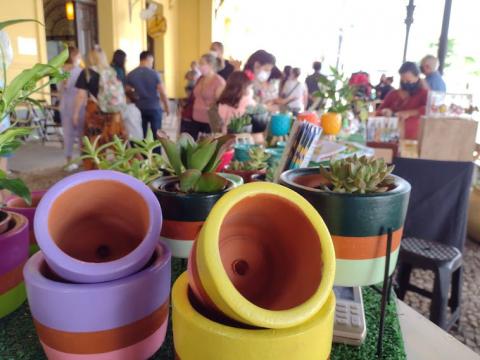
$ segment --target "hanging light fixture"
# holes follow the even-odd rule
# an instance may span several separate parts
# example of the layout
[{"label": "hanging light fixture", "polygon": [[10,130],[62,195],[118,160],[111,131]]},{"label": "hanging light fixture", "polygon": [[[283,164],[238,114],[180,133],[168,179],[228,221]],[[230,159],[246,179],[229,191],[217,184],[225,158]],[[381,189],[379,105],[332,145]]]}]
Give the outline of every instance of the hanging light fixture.
[{"label": "hanging light fixture", "polygon": [[75,18],[75,14],[74,5],[73,1],[67,1],[65,4],[66,17],[69,21],[73,21]]}]

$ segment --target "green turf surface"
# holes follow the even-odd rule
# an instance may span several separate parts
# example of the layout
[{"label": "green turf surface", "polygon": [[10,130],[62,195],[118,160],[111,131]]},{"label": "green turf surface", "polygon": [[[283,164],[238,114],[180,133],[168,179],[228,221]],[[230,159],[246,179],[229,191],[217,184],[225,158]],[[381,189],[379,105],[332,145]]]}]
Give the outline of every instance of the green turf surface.
[{"label": "green turf surface", "polygon": [[[10,315],[0,320],[0,360],[41,360],[46,358],[38,341],[27,304],[26,304]],[[364,288],[363,295],[365,306],[367,326],[367,337],[364,344],[359,348],[343,345],[334,345],[331,356],[331,360],[376,360],[376,338],[378,326],[378,320],[380,305],[380,295],[370,288]],[[402,360],[406,359],[404,348],[394,301],[391,302],[387,310],[385,329],[384,354],[383,359],[394,360]],[[164,346],[152,357],[152,360],[173,360],[173,340],[170,322]],[[185,269],[179,260],[173,260],[172,265],[172,278],[176,278]]]}]

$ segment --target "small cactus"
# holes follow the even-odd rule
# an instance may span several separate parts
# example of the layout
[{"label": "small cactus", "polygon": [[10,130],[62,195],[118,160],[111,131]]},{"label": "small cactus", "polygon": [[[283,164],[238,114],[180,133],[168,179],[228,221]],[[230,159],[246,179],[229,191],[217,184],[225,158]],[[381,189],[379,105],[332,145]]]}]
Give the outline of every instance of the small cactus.
[{"label": "small cactus", "polygon": [[369,158],[365,156],[359,157],[355,156],[337,160],[330,160],[330,169],[320,166],[320,173],[331,183],[327,186],[323,186],[323,189],[339,193],[349,193],[358,194],[379,193],[386,192],[392,188],[394,184],[394,179],[391,174],[395,166],[388,166],[383,159],[379,159]]},{"label": "small cactus", "polygon": [[232,161],[230,165],[230,169],[237,171],[255,171],[267,169],[268,165],[267,161],[270,157],[270,154],[266,153],[264,147],[256,146],[249,149],[249,160],[245,161]]}]

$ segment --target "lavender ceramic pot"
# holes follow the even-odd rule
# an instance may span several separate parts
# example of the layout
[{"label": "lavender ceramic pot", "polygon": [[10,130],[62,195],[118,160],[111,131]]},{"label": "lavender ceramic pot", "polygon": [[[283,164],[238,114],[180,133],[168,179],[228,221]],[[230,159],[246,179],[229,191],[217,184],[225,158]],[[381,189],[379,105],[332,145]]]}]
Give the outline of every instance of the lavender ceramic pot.
[{"label": "lavender ceramic pot", "polygon": [[168,320],[171,269],[171,254],[166,245],[160,242],[145,267],[135,274],[116,280],[93,284],[79,284],[66,282],[53,273],[41,252],[31,257],[25,265],[24,272],[29,304],[39,339],[49,359],[85,359],[94,360],[117,359],[147,359],[155,353],[164,341]]},{"label": "lavender ceramic pot", "polygon": [[11,217],[6,231],[0,235],[0,318],[9,314],[20,306],[25,300],[26,296],[22,272],[23,266],[28,258],[28,222],[26,218],[20,214],[8,213]]},{"label": "lavender ceramic pot", "polygon": [[76,174],[62,180],[53,186],[44,196],[38,206],[34,222],[35,236],[49,266],[57,275],[69,281],[81,283],[94,283],[119,279],[134,273],[142,268],[151,257],[158,240],[162,223],[162,215],[159,203],[150,189],[142,182],[128,175],[113,171],[95,170]]},{"label": "lavender ceramic pot", "polygon": [[29,227],[29,241],[30,245],[29,248],[30,256],[39,250],[35,237],[34,228],[34,219],[36,211],[38,204],[46,192],[46,190],[40,190],[31,192],[32,202],[30,206],[21,198],[17,196],[12,196],[8,198],[7,197],[5,210],[23,215],[28,219]]}]

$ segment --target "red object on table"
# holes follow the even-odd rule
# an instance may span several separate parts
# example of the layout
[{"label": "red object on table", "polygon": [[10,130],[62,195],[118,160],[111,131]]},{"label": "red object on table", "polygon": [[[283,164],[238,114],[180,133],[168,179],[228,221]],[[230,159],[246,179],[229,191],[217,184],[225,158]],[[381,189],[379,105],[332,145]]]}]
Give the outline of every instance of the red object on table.
[{"label": "red object on table", "polygon": [[218,172],[219,172],[223,171],[226,166],[229,165],[232,160],[234,156],[234,150],[232,149],[227,151],[222,155],[220,163],[216,170]]},{"label": "red object on table", "polygon": [[318,126],[320,126],[321,121],[317,114],[314,112],[303,112],[297,115],[297,119],[301,121],[306,121]]}]

